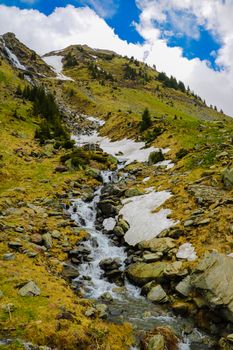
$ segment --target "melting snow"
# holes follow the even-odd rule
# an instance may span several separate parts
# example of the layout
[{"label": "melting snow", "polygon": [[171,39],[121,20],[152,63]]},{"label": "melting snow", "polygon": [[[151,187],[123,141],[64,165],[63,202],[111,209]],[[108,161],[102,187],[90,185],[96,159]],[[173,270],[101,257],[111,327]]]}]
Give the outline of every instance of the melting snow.
[{"label": "melting snow", "polygon": [[185,243],[180,246],[178,251],[176,255],[176,257],[180,259],[184,259],[189,261],[193,261],[197,259],[197,255],[193,246],[189,243]]},{"label": "melting snow", "polygon": [[[108,138],[99,136],[96,130],[95,132],[90,135],[79,135],[73,137],[76,141],[79,146],[82,146],[89,143],[98,144],[105,152],[114,156],[120,161],[125,163],[127,165],[135,161],[142,162],[148,161],[149,156],[151,152],[160,150],[157,148],[152,147],[148,148],[144,148],[146,143],[142,142],[136,142],[130,139],[124,139],[117,141],[112,142]],[[167,153],[169,149],[163,149],[162,152]]]},{"label": "melting snow", "polygon": [[73,80],[73,79],[64,75],[61,73],[63,69],[63,64],[62,62],[63,56],[53,55],[55,56],[51,56],[43,57],[43,59],[46,63],[52,67],[54,71],[57,75],[57,79],[62,80],[74,81]]},{"label": "melting snow", "polygon": [[3,44],[5,50],[11,62],[17,69],[26,70],[26,67],[20,63],[19,59],[17,57],[6,45],[3,37],[1,36],[0,38]]},{"label": "melting snow", "polygon": [[112,228],[114,228],[116,224],[116,220],[113,218],[108,218],[103,221],[103,226],[105,230],[110,231],[114,229]]},{"label": "melting snow", "polygon": [[133,197],[129,200],[130,199],[125,199],[121,202],[125,205],[120,211],[126,221],[130,224],[130,228],[127,232],[124,238],[127,243],[131,245],[135,245],[140,242],[144,240],[149,240],[159,235],[162,231],[171,227],[177,224],[172,220],[166,217],[172,212],[168,209],[161,209],[158,213],[153,213],[152,210],[157,208],[163,204],[167,199],[171,197],[170,193],[166,191],[156,192],[153,191],[147,194],[139,196]]},{"label": "melting snow", "polygon": [[170,169],[174,167],[174,162],[173,164],[171,160],[165,160],[160,162],[159,162],[154,165],[157,166],[163,166],[167,168],[168,169]]}]

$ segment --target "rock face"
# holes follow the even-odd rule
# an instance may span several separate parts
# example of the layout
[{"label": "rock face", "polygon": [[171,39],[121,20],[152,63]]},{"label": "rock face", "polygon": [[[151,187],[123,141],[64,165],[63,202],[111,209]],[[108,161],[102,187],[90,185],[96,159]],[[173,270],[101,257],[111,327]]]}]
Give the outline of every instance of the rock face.
[{"label": "rock face", "polygon": [[41,292],[40,291],[40,290],[36,284],[34,283],[36,282],[31,281],[27,283],[18,291],[19,295],[24,296],[39,296]]},{"label": "rock face", "polygon": [[141,263],[140,262],[130,265],[126,271],[126,273],[129,279],[136,284],[140,286],[141,286],[153,280],[158,280],[158,281],[163,277],[164,271],[166,268],[168,264],[165,262],[156,262],[148,264],[146,263]]},{"label": "rock face", "polygon": [[221,312],[222,316],[233,323],[233,272],[233,259],[224,255],[214,252],[209,255],[206,255],[202,260],[194,272],[191,277],[191,283],[192,287],[196,289],[204,298],[210,308],[215,309],[219,309],[218,312]]}]

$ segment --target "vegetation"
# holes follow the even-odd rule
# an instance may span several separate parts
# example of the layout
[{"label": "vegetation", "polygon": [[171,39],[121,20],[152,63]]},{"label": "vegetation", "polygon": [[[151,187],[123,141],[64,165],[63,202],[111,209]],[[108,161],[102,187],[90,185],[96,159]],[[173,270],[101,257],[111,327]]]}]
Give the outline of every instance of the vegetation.
[{"label": "vegetation", "polygon": [[164,87],[171,88],[178,90],[184,93],[186,90],[184,83],[180,81],[178,82],[176,78],[172,76],[169,78],[164,72],[160,72],[157,77],[157,80],[163,83]]},{"label": "vegetation", "polygon": [[150,126],[151,128],[152,123],[149,110],[147,109],[149,108],[146,108],[143,113],[142,116],[142,120],[140,126],[140,131],[142,132],[149,128]]}]

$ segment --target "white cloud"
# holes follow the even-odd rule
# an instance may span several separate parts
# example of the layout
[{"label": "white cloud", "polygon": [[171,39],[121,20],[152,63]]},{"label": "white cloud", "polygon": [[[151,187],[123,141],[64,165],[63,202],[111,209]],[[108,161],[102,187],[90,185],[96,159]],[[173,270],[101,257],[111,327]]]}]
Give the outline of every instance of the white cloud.
[{"label": "white cloud", "polygon": [[[101,17],[88,7],[76,8],[70,5],[64,8],[57,8],[51,15],[47,16],[35,10],[21,10],[15,7],[0,6],[0,34],[9,31],[14,32],[21,41],[36,51],[41,54],[54,50],[58,50],[72,44],[86,44],[92,47],[113,50],[123,55],[134,56],[140,60],[144,60],[151,65],[155,64],[158,70],[164,71],[175,76],[189,85],[210,104],[216,105],[229,114],[233,115],[233,101],[232,97],[233,87],[233,30],[231,23],[233,16],[233,3],[227,0],[225,5],[219,0],[181,0],[136,0],[141,10],[140,22],[135,26],[145,41],[143,45],[128,43],[120,39]],[[190,60],[184,57],[181,48],[176,47],[170,48],[165,40],[160,40],[160,30],[155,27],[155,20],[163,22],[167,17],[166,9],[170,8],[175,11],[186,11],[190,17],[194,16],[198,22],[219,37],[223,43],[220,51],[216,53],[216,62],[226,68],[222,72],[217,72],[208,67],[208,63],[197,58]],[[190,29],[190,22],[186,25]]]},{"label": "white cloud", "polygon": [[107,0],[103,1],[99,0],[80,0],[80,2],[84,5],[90,6],[90,7],[94,9],[97,14],[104,18],[111,17],[115,14],[118,8],[119,4],[119,0]]}]

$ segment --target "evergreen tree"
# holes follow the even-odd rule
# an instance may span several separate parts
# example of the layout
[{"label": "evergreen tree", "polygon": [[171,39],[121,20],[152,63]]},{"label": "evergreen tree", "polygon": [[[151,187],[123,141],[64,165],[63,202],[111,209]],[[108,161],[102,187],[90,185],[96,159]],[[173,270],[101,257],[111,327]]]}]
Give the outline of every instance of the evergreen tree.
[{"label": "evergreen tree", "polygon": [[152,123],[149,110],[147,109],[149,108],[146,108],[143,113],[142,116],[142,120],[140,126],[140,131],[142,132],[149,128],[152,124]]}]

